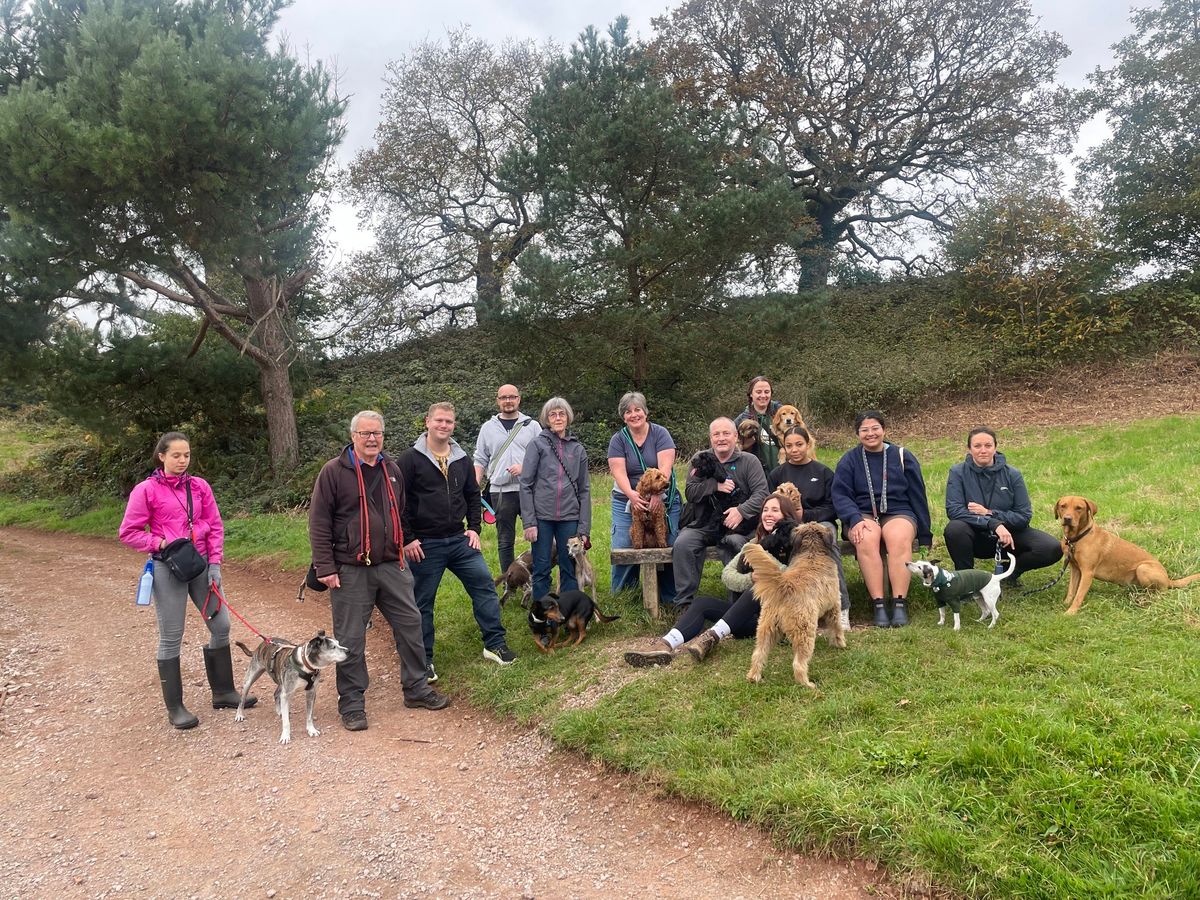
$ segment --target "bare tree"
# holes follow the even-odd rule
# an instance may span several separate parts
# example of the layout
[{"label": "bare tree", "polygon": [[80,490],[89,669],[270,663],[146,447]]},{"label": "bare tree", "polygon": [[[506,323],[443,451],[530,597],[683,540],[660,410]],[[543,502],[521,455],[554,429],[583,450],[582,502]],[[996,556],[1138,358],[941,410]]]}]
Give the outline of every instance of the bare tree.
[{"label": "bare tree", "polygon": [[995,167],[1028,147],[1043,148],[1072,134],[1083,111],[1072,107],[1069,92],[1053,83],[1057,63],[1069,52],[1057,34],[1039,31],[1025,0],[690,0],[655,22],[659,63],[673,75],[679,94],[696,105],[726,108],[737,116],[745,151],[786,170],[818,227],[814,236],[794,245],[804,287],[826,283],[835,251],[915,269],[923,259],[906,238],[908,226],[919,222],[943,231],[958,197]]},{"label": "bare tree", "polygon": [[529,100],[541,82],[547,49],[528,42],[507,42],[497,48],[461,29],[448,32],[445,43],[423,41],[407,56],[390,64],[376,145],[358,155],[350,170],[351,197],[360,205],[377,238],[374,251],[357,257],[348,276],[359,292],[397,305],[400,320],[410,323],[432,317],[456,323],[466,312],[482,322],[501,312],[503,287],[509,268],[542,229],[526,184],[502,166],[504,158],[527,141],[526,117]]}]

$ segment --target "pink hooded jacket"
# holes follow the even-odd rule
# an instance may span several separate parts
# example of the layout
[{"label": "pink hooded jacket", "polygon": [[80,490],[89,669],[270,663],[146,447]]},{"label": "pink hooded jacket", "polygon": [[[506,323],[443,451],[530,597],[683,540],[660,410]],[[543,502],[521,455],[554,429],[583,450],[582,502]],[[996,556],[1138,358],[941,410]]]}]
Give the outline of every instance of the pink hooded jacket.
[{"label": "pink hooded jacket", "polygon": [[211,564],[220,564],[223,557],[224,528],[211,487],[204,479],[186,473],[182,476],[168,476],[160,468],[135,487],[131,493],[119,532],[120,541],[132,548],[148,554],[156,552],[163,538],[169,543],[178,538],[189,536],[187,525],[187,497],[184,485],[185,479],[191,486],[193,517],[193,539],[198,551]]}]

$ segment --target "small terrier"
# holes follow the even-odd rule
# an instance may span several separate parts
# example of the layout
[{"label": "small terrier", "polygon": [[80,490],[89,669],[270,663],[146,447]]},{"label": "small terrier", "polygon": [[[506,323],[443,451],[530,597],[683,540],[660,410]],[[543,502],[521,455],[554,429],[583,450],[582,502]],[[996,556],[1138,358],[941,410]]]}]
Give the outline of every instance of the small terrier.
[{"label": "small terrier", "polygon": [[960,611],[963,600],[975,599],[981,611],[979,623],[990,617],[989,629],[995,626],[999,616],[996,605],[1001,593],[1001,581],[1015,571],[1015,559],[1012,554],[1008,554],[1008,565],[1003,574],[999,575],[976,569],[953,571],[944,569],[938,565],[938,561],[920,560],[906,563],[906,568],[919,579],[924,586],[932,590],[937,600],[939,615],[938,626],[945,625],[945,607],[949,604],[953,613],[953,630],[960,631]]}]

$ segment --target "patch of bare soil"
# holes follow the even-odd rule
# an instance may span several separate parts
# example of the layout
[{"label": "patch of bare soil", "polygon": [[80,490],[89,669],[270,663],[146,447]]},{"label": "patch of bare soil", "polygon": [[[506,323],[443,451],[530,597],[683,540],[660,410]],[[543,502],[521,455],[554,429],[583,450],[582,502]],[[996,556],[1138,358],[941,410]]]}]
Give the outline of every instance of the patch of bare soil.
[{"label": "patch of bare soil", "polygon": [[[403,708],[395,653],[381,628],[368,633],[373,682],[368,697],[369,731],[349,734],[339,726],[332,674],[323,681],[317,705],[318,739],[304,735],[301,698],[293,705],[293,743],[281,745],[267,679],[255,686],[261,702],[236,724],[231,710],[210,709],[200,647],[207,633],[197,615],[189,619],[184,646],[185,699],[202,724],[192,731],[175,731],[166,724],[154,661],[156,630],[152,612],[131,603],[139,558],[113,542],[0,528],[0,788],[6,813],[0,821],[0,890],[4,896],[130,897],[729,897],[867,898],[899,894],[870,863],[812,858],[779,849],[761,832],[707,809],[662,798],[632,777],[619,776],[555,749],[537,732],[498,721],[460,701],[438,713]],[[263,630],[300,640],[330,625],[327,602],[294,603],[292,581],[229,564],[225,578],[238,611]],[[234,636],[252,644],[252,636],[235,621]],[[439,685],[454,693],[453,671]],[[245,673],[245,659],[236,653],[235,672]]]},{"label": "patch of bare soil", "polygon": [[1097,360],[1050,376],[1039,376],[1000,383],[973,393],[951,396],[905,415],[897,415],[895,424],[889,423],[899,434],[932,438],[966,434],[973,427],[986,424],[998,429],[1124,423],[1139,419],[1200,413],[1197,385],[1200,380],[1200,355],[1166,351],[1150,359],[1112,363]]}]

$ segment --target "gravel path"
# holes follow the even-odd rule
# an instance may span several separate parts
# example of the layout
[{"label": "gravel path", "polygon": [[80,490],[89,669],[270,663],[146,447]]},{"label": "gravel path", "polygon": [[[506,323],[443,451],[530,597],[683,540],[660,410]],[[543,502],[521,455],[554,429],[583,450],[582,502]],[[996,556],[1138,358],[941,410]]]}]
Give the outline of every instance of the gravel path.
[{"label": "gravel path", "polygon": [[[867,898],[897,893],[871,864],[809,858],[777,849],[764,834],[706,809],[662,798],[633,778],[618,776],[553,748],[535,731],[517,728],[457,702],[444,712],[409,711],[402,706],[395,654],[379,628],[368,634],[373,671],[370,730],[351,735],[338,724],[332,676],[321,684],[316,719],[324,734],[311,740],[294,713],[292,744],[278,745],[278,722],[267,698],[240,724],[231,712],[209,710],[200,648],[206,633],[197,615],[190,618],[183,647],[185,698],[202,723],[192,731],[176,732],[166,725],[153,659],[156,632],[152,611],[135,609],[131,596],[139,559],[115,542],[0,528],[0,790],[7,810],[0,823],[0,896],[155,897],[717,897]],[[284,635],[301,639],[329,626],[326,603],[292,603],[291,581],[230,564],[225,572],[243,615]],[[235,622],[234,635],[250,642],[246,630]],[[244,673],[244,659],[236,651],[235,672]]]}]

